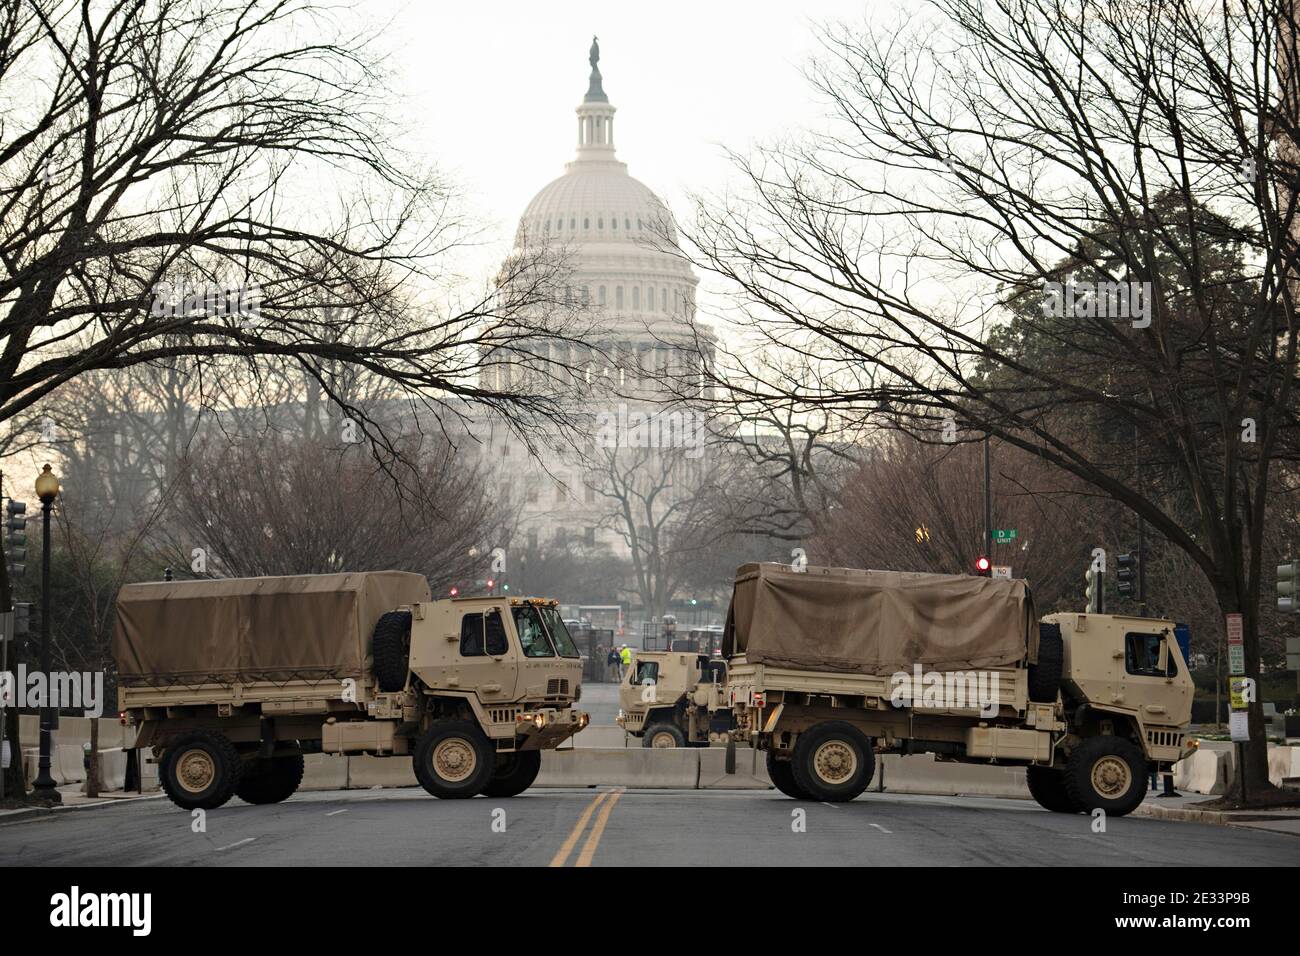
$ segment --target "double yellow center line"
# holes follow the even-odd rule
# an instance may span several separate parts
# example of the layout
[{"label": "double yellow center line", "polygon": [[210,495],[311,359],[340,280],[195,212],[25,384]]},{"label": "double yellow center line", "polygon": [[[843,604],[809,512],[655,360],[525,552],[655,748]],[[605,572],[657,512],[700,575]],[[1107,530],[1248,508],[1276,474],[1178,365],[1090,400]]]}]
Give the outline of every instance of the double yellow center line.
[{"label": "double yellow center line", "polygon": [[599,808],[599,812],[579,854],[574,863],[575,867],[588,867],[598,846],[611,812],[626,788],[616,788],[615,790],[600,792],[585,809],[573,829],[550,862],[551,867],[564,867],[578,840]]}]

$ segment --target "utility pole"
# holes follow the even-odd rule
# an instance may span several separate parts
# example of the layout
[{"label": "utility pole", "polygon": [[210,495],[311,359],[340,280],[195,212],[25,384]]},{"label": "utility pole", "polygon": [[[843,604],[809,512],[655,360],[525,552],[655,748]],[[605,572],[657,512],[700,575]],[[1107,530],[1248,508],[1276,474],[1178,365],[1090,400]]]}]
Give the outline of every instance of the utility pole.
[{"label": "utility pole", "polygon": [[992,547],[993,541],[991,491],[990,454],[990,437],[987,431],[983,443],[984,495],[984,530],[985,546],[984,553],[991,558],[993,551]]}]

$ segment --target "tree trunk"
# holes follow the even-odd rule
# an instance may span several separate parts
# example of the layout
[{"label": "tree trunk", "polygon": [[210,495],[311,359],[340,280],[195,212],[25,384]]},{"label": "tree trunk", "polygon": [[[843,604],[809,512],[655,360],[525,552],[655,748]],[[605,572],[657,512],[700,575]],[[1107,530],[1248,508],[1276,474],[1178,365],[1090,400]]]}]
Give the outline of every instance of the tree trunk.
[{"label": "tree trunk", "polygon": [[11,756],[11,766],[4,771],[4,791],[5,799],[24,800],[26,795],[25,778],[22,762],[22,751],[19,735],[19,716],[17,707],[5,707],[4,718],[5,729],[4,739],[9,745]]},{"label": "tree trunk", "polygon": [[86,786],[86,796],[92,798],[98,797],[101,788],[99,772],[100,768],[99,753],[99,717],[90,717],[90,747]]}]

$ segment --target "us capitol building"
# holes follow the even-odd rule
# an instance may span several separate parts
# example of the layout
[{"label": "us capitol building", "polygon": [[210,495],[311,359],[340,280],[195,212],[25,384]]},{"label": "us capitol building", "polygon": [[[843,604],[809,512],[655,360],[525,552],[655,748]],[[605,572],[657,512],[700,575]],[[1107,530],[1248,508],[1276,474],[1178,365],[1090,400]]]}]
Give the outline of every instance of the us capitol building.
[{"label": "us capitol building", "polygon": [[[579,417],[584,424],[578,447],[544,453],[539,463],[501,421],[479,418],[474,427],[488,484],[519,508],[519,525],[513,548],[574,544],[607,545],[618,558],[630,552],[617,518],[618,502],[609,495],[607,431],[643,417],[656,422],[666,446],[669,426],[685,429],[673,442],[688,446],[674,455],[673,493],[686,493],[702,472],[704,456],[702,412],[666,412],[664,377],[676,379],[710,357],[712,339],[692,330],[698,280],[689,264],[671,250],[676,240],[668,208],[651,189],[630,175],[615,153],[615,109],[603,88],[598,43],[592,40],[588,91],[576,109],[576,154],[562,174],[540,190],[525,209],[516,232],[513,255],[525,255],[539,243],[562,249],[566,266],[565,300],[583,308],[592,344],[539,341],[532,353],[581,379]],[[508,364],[486,363],[480,384],[494,390],[511,388],[513,371]],[[637,451],[649,481],[660,472],[653,449]],[[619,431],[618,447],[638,441]]]}]

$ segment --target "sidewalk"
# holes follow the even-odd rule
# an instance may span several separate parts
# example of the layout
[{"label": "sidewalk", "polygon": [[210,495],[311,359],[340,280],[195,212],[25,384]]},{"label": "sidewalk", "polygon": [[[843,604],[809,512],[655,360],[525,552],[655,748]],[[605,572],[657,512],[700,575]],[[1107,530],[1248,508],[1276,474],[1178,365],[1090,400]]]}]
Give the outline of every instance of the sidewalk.
[{"label": "sidewalk", "polygon": [[141,799],[156,799],[164,795],[159,790],[147,791],[142,795],[133,791],[116,791],[102,794],[96,798],[88,798],[82,791],[82,784],[76,783],[56,787],[62,799],[61,805],[53,807],[35,806],[10,809],[0,809],[0,825],[26,818],[63,811],[84,809]]},{"label": "sidewalk", "polygon": [[1300,808],[1282,808],[1271,810],[1243,810],[1225,811],[1207,810],[1194,805],[1215,799],[1202,794],[1183,793],[1176,797],[1166,798],[1160,797],[1152,791],[1143,803],[1133,812],[1133,816],[1252,828],[1300,836]]}]

